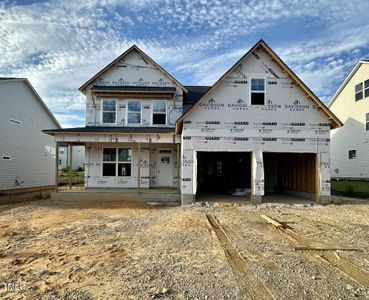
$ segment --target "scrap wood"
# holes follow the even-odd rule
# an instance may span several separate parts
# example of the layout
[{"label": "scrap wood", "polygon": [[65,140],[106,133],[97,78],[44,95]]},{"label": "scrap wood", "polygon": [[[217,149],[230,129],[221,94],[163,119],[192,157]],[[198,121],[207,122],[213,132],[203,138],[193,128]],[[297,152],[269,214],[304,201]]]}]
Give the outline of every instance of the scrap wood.
[{"label": "scrap wood", "polygon": [[305,251],[326,251],[338,251],[336,250],[343,251],[361,251],[360,249],[354,248],[335,247],[327,246],[329,247],[318,247],[310,246],[312,247],[303,246],[299,246],[294,248],[294,250],[299,251],[297,250]]},{"label": "scrap wood", "polygon": [[[312,250],[314,251],[309,252],[315,256],[319,257],[331,265],[335,267],[348,277],[365,287],[369,287],[369,273],[361,269],[355,265],[344,259],[338,256],[337,252],[331,253],[333,252],[321,252]],[[290,228],[285,228],[286,226],[271,218],[265,215],[260,215],[260,217],[266,220],[266,221],[290,236],[301,244],[306,247],[311,247],[308,241],[304,240],[301,236]]]}]

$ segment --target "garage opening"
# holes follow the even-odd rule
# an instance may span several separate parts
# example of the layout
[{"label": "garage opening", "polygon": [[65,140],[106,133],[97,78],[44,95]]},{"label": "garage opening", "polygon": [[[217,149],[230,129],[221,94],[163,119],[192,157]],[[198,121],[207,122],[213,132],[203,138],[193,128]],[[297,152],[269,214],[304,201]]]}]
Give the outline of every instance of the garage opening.
[{"label": "garage opening", "polygon": [[264,178],[265,194],[289,194],[314,200],[316,191],[316,154],[310,153],[275,153],[263,152],[264,170]]},{"label": "garage opening", "polygon": [[246,190],[250,190],[251,186],[251,153],[247,152],[197,152],[197,193],[212,193],[232,195],[243,195]]}]

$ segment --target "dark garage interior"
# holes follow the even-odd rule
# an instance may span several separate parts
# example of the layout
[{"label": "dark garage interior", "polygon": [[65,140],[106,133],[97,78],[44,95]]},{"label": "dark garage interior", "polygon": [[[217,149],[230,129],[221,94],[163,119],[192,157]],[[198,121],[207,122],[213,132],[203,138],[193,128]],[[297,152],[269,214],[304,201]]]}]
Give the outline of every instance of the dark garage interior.
[{"label": "dark garage interior", "polygon": [[310,153],[279,153],[263,152],[265,188],[265,194],[287,193],[291,192],[308,193],[314,196],[316,189],[316,154]]},{"label": "dark garage interior", "polygon": [[251,185],[251,152],[197,152],[197,189],[198,193],[215,193],[226,194],[235,189],[250,189]]}]

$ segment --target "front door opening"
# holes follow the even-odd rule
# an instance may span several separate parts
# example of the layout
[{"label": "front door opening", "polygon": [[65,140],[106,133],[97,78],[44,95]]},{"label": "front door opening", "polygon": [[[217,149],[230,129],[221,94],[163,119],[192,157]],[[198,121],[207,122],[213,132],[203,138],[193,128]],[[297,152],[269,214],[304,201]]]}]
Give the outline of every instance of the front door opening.
[{"label": "front door opening", "polygon": [[247,152],[197,152],[197,193],[208,193],[231,194],[236,191],[249,190],[251,186],[251,153]]}]

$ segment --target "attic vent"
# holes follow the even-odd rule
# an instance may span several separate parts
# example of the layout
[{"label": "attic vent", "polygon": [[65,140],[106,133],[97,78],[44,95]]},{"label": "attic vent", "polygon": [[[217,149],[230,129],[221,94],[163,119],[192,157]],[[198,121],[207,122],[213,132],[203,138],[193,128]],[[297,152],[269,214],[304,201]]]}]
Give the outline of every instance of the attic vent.
[{"label": "attic vent", "polygon": [[9,118],[9,122],[17,125],[22,125],[21,121],[15,120],[17,119]]},{"label": "attic vent", "polygon": [[2,158],[2,160],[11,160],[11,156],[3,155]]}]

